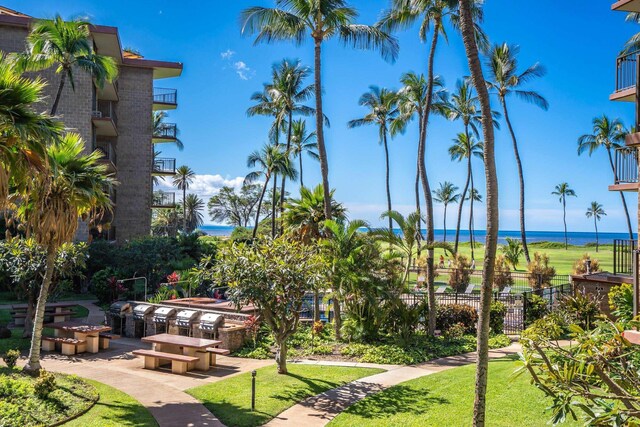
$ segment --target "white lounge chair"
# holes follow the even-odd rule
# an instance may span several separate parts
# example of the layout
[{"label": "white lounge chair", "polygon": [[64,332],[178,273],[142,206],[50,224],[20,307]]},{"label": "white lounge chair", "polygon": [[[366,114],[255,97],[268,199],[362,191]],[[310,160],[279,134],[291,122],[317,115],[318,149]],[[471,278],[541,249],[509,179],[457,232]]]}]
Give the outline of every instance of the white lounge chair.
[{"label": "white lounge chair", "polygon": [[467,287],[467,288],[464,293],[466,294],[470,294],[474,291],[475,287],[475,285],[471,284]]}]

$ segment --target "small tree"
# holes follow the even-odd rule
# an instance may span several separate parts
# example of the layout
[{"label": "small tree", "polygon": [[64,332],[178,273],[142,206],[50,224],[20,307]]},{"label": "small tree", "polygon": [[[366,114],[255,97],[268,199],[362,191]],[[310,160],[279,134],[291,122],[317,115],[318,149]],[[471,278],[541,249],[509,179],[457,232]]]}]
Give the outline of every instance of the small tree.
[{"label": "small tree", "polygon": [[574,274],[579,275],[586,274],[587,272],[586,261],[590,260],[590,272],[597,272],[602,271],[598,259],[593,259],[588,253],[584,253],[582,257],[578,259],[574,262],[573,269]]},{"label": "small tree", "polygon": [[467,257],[458,254],[454,256],[452,267],[449,274],[449,280],[448,282],[449,286],[456,290],[456,292],[464,292],[466,287],[469,285],[470,281],[471,269],[470,270],[471,265]]},{"label": "small tree", "polygon": [[514,282],[511,273],[508,263],[504,255],[496,255],[495,267],[494,280],[493,284],[495,289],[502,291],[508,286],[512,286]]},{"label": "small tree", "polygon": [[218,263],[213,267],[213,277],[219,285],[230,287],[230,297],[237,305],[254,304],[261,314],[261,318],[270,329],[277,345],[276,359],[279,374],[287,374],[286,358],[287,354],[287,339],[297,331],[304,295],[325,282],[325,264],[314,248],[283,238],[272,240],[257,241],[252,246],[241,243],[234,243],[221,250]]},{"label": "small tree", "polygon": [[520,257],[523,255],[523,248],[520,240],[514,239],[507,237],[506,240],[507,244],[500,247],[500,249],[506,261],[508,261],[512,266],[514,270],[517,270],[517,265],[518,267]]},{"label": "small tree", "polygon": [[534,254],[534,258],[528,265],[528,271],[530,274],[529,279],[529,285],[534,289],[539,289],[550,286],[551,279],[555,276],[556,272],[554,267],[549,266],[549,258],[547,254],[541,254],[537,252]]}]

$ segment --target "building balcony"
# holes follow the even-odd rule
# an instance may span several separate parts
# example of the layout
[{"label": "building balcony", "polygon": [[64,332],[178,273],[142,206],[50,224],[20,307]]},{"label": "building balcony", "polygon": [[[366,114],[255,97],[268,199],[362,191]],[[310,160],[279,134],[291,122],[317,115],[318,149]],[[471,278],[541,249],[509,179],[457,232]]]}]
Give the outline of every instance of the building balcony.
[{"label": "building balcony", "polygon": [[609,191],[638,191],[638,153],[636,148],[616,148],[615,155],[614,184],[609,186]]},{"label": "building balcony", "polygon": [[118,136],[117,127],[118,118],[115,109],[115,103],[111,101],[98,100],[94,110],[92,113],[92,122],[95,128],[95,134],[98,136]]},{"label": "building balcony", "polygon": [[174,123],[162,123],[159,128],[154,132],[152,140],[155,143],[172,143],[177,141],[177,125]]},{"label": "building balcony", "polygon": [[613,101],[618,101],[635,102],[636,98],[636,90],[638,74],[638,57],[640,53],[639,51],[629,53],[619,56],[616,61],[616,77],[615,92],[608,97]]},{"label": "building balcony", "polygon": [[631,276],[633,272],[634,252],[637,248],[637,241],[633,240],[615,239],[613,242],[613,273],[616,275],[620,275]]},{"label": "building balcony", "polygon": [[176,165],[176,158],[155,158],[153,164],[152,175],[159,176],[168,176],[175,175]]},{"label": "building balcony", "polygon": [[177,108],[177,89],[161,88],[153,88],[153,110],[172,110]]},{"label": "building balcony", "polygon": [[114,80],[113,82],[105,82],[103,87],[101,90],[96,84],[96,91],[98,99],[102,100],[118,102],[119,100],[119,93],[118,95],[119,90],[118,81]]},{"label": "building balcony", "polygon": [[619,0],[612,4],[611,9],[615,11],[634,12],[640,12],[640,0]]},{"label": "building balcony", "polygon": [[108,172],[115,173],[117,169],[116,167],[117,163],[116,155],[116,151],[114,147],[111,143],[98,142],[94,150],[101,153],[103,157],[100,159],[100,163],[105,164],[107,167]]},{"label": "building balcony", "polygon": [[169,192],[158,191],[153,193],[152,204],[152,208],[173,208],[176,206],[175,199],[175,193]]}]

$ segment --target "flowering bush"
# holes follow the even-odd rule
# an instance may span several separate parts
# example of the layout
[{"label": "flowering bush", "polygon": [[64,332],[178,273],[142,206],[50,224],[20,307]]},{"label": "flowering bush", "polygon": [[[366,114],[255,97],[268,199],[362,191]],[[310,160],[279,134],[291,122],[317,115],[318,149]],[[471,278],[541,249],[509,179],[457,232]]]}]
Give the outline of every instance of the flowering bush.
[{"label": "flowering bush", "polygon": [[168,283],[174,286],[180,281],[180,275],[176,272],[175,271],[170,274],[166,278]]},{"label": "flowering bush", "polygon": [[259,322],[258,317],[251,315],[243,322],[246,331],[252,338],[254,350],[256,348],[257,336],[260,326]]}]

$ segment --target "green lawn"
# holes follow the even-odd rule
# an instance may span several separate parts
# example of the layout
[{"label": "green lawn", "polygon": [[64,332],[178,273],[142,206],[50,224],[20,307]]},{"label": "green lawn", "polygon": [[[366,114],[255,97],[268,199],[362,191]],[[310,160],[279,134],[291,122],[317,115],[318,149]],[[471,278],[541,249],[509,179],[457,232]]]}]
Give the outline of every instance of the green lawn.
[{"label": "green lawn", "polygon": [[99,401],[85,414],[67,423],[63,424],[66,427],[74,427],[97,426],[103,427],[134,426],[157,426],[157,423],[149,411],[136,400],[130,396],[116,389],[102,383],[90,380],[85,380],[96,388],[100,396]]},{"label": "green lawn", "polygon": [[[83,294],[67,293],[69,294],[63,294],[56,298],[56,301],[89,301],[96,300],[95,296],[89,293]],[[0,304],[18,304],[25,302],[22,300],[17,300],[13,292],[6,291],[2,291],[0,294]]]},{"label": "green lawn", "polygon": [[267,422],[283,411],[306,398],[355,380],[367,376],[382,372],[378,369],[342,367],[326,367],[314,365],[304,365],[288,364],[289,375],[283,375],[277,374],[275,365],[262,368],[257,370],[256,384],[256,412],[250,412],[251,394],[251,373],[246,373],[218,382],[187,390],[187,392],[199,400],[227,426],[244,427],[258,426]]},{"label": "green lawn", "polygon": [[[348,408],[330,423],[330,427],[397,426],[407,427],[448,426],[471,426],[474,396],[475,365],[468,365],[406,382],[369,397]],[[529,383],[529,376],[525,373],[518,377],[513,377],[513,373],[520,365],[514,358],[505,358],[490,362],[489,383],[487,394],[487,414],[486,425],[494,427],[509,427],[516,426],[541,427],[546,426],[551,416],[546,409],[550,404],[549,400],[543,397],[543,393]],[[575,422],[569,422],[562,425],[577,426],[584,424]]]}]

